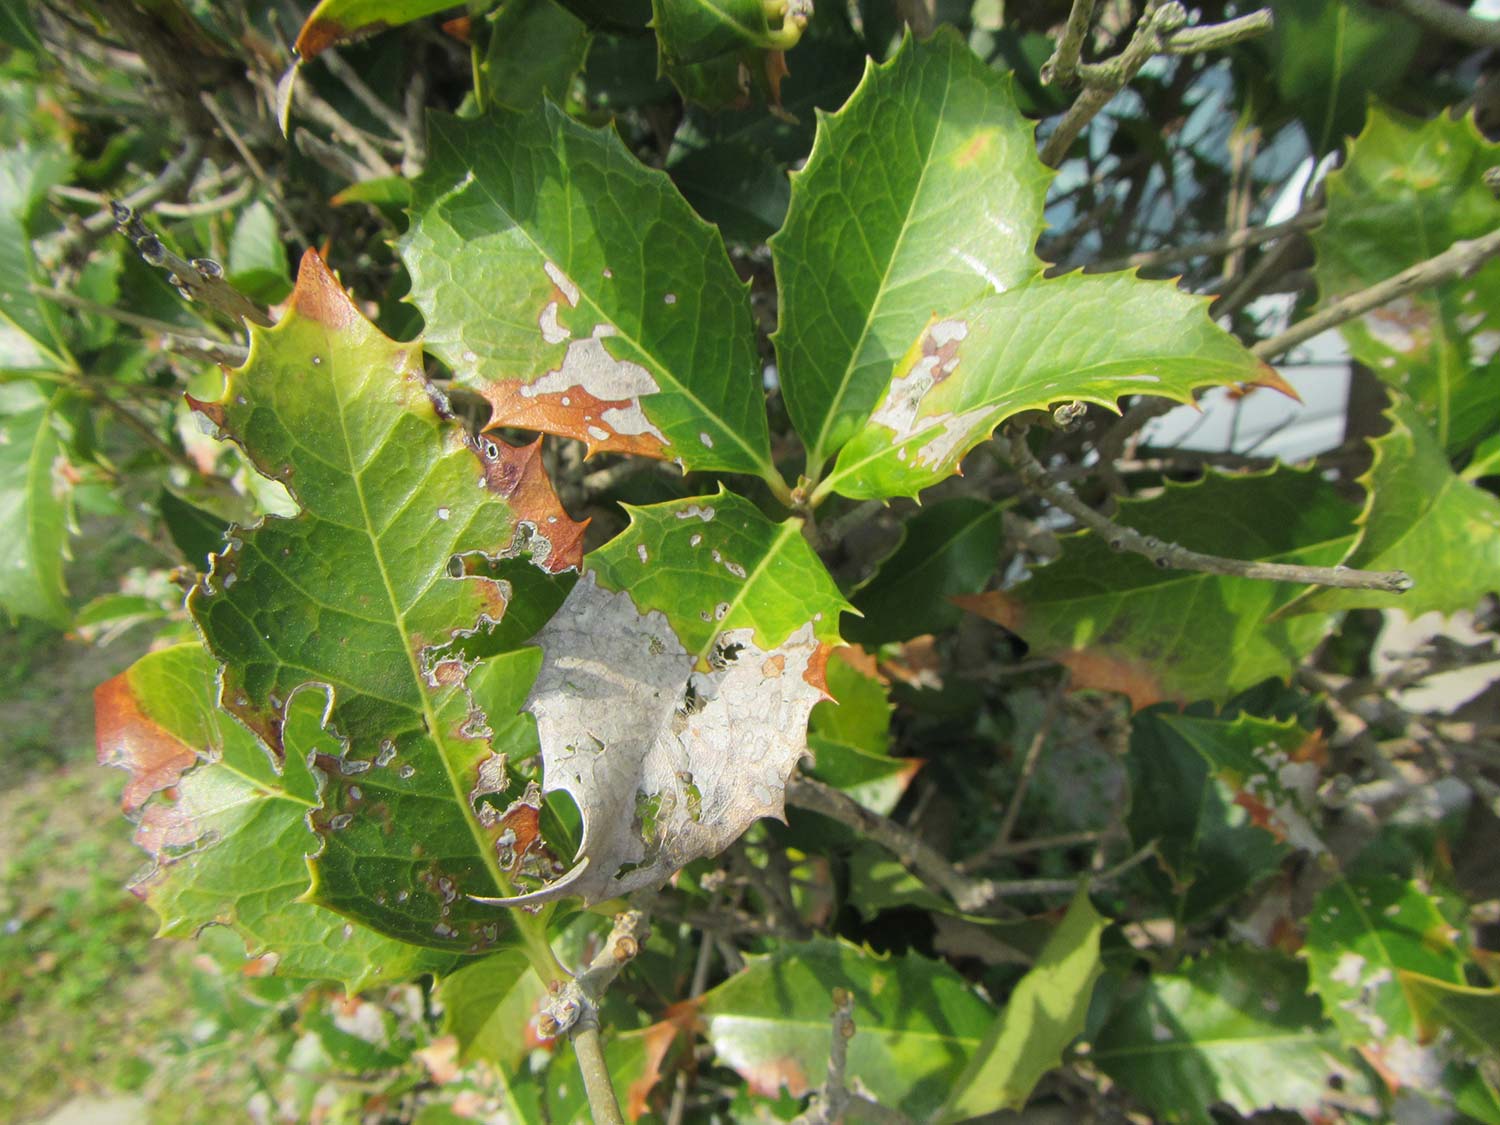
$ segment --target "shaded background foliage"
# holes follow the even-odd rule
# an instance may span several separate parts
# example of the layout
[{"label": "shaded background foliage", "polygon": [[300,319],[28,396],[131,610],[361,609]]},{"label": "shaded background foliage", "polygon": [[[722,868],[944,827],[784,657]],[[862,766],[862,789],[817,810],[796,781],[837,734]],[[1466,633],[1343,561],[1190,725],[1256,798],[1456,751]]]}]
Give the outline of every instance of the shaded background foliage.
[{"label": "shaded background foliage", "polygon": [[[817,309],[860,281],[841,215],[891,233],[894,118],[920,136],[922,82],[948,82],[990,113],[1006,84],[1045,146],[1078,88],[1041,77],[1069,11],[1057,3],[819,3],[801,34],[759,3],[413,2],[294,4],[4,0],[0,177],[0,603],[6,611],[3,990],[7,1041],[30,1043],[0,1087],[17,1116],[39,1115],[76,1091],[129,1091],[161,1119],[372,1120],[581,1120],[589,1110],[571,1048],[542,1035],[533,924],[458,899],[442,854],[384,901],[357,884],[380,833],[355,821],[384,749],[338,743],[308,691],[265,709],[214,694],[218,665],[251,641],[215,623],[205,597],[276,610],[239,561],[288,527],[318,534],[306,463],[289,492],[265,474],[335,415],[293,382],[265,425],[219,373],[246,360],[245,297],[282,326],[254,338],[252,372],[323,358],[353,375],[417,362],[398,342],[425,336],[422,375],[448,391],[453,419],[417,392],[399,421],[439,451],[418,469],[441,521],[468,510],[476,433],[535,340],[541,276],[483,246],[485,216],[444,202],[463,173],[526,195],[525,174],[566,148],[602,222],[569,251],[604,263],[659,212],[693,248],[641,264],[640,287],[662,286],[693,316],[721,300],[723,331],[638,356],[666,384],[710,353],[728,402],[688,469],[717,470],[775,520],[810,446],[831,457],[868,419],[905,344],[870,361],[869,401],[842,422],[813,379],[831,344]],[[807,733],[816,757],[784,823],[762,820],[720,857],[694,861],[651,905],[653,936],[600,1004],[613,1085],[629,1119],[784,1121],[806,1110],[838,1030],[835,989],[852,997],[847,1084],[910,1119],[956,1120],[1025,1104],[1034,1116],[1497,1120],[1497,734],[1489,685],[1500,555],[1496,478],[1496,263],[1476,261],[1341,327],[1350,375],[1341,440],[1280,467],[1261,435],[1192,451],[1143,426],[1158,399],[1108,413],[1119,389],[1080,376],[1011,408],[1082,400],[1072,419],[984,443],[913,504],[911,477],[817,493],[817,552],[855,608]],[[1284,0],[1271,33],[1208,52],[1156,55],[1046,171],[1014,158],[932,195],[916,218],[1003,201],[1010,220],[1030,224],[1005,300],[1057,293],[1058,318],[998,317],[994,328],[1076,363],[1062,326],[1117,355],[1132,331],[1154,336],[1186,299],[1089,275],[1128,266],[1215,299],[1210,313],[1256,351],[1293,321],[1496,228],[1494,26],[1443,4]],[[650,522],[715,489],[716,477],[552,437],[525,467],[520,426],[496,433],[519,474],[546,469],[557,495],[505,488],[507,511],[585,519],[591,570],[671,614],[678,588],[645,593]],[[1082,534],[1015,471],[1026,449],[1089,504],[1157,539],[1236,558],[1409,571],[1418,587],[1402,597],[1168,570]],[[572,585],[521,550],[468,573],[522,591],[497,634],[468,641],[469,692],[512,746],[531,736],[520,709],[541,659],[525,646]],[[498,840],[517,806],[476,788],[471,811],[423,790],[442,758],[415,733],[391,748],[385,817],[473,868],[470,815]],[[156,865],[135,880],[167,936],[197,937],[197,949],[150,944],[146,910],[122,895],[124,822],[69,815],[109,801],[118,783],[85,771],[84,696],[102,681],[100,755],[131,770],[123,801]],[[321,250],[354,300],[339,332],[283,308],[304,251]],[[1248,377],[1255,360],[1203,325],[1174,370],[1179,392]],[[609,919],[565,904],[541,916],[561,963],[577,968],[597,953]],[[1083,58],[1113,58],[1130,41],[1138,12],[1112,2],[1095,11]],[[533,818],[566,861],[577,809],[554,796]],[[988,299],[970,269],[971,295],[917,291],[905,316]],[[870,60],[888,64],[879,92],[840,114]],[[610,321],[671,322],[624,295]],[[847,185],[829,187],[844,145],[859,153]],[[512,754],[510,784],[540,780],[537,763]],[[524,311],[519,331],[463,304]],[[108,201],[126,201],[145,225],[118,229]],[[359,533],[330,557],[361,572]],[[184,391],[240,443],[218,442]],[[330,596],[362,594],[330,565]],[[1117,285],[1093,313],[1074,295]],[[1207,3],[1200,25],[1247,14]],[[939,38],[901,49],[904,25]],[[323,847],[311,895],[303,857]],[[449,802],[441,830],[420,808]]]}]

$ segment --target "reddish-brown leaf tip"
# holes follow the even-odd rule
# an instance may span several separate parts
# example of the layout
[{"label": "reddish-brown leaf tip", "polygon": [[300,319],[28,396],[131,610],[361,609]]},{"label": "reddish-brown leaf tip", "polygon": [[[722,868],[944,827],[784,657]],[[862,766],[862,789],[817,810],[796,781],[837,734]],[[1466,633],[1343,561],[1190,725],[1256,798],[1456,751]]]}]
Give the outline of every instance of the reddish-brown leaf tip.
[{"label": "reddish-brown leaf tip", "polygon": [[288,309],[300,316],[321,324],[331,330],[347,329],[361,323],[364,319],[343,287],[316,250],[309,248],[302,257],[295,286],[288,303]]},{"label": "reddish-brown leaf tip", "polygon": [[159,725],[142,710],[127,671],[103,683],[94,692],[97,759],[100,764],[114,766],[128,771],[129,775],[121,800],[125,813],[135,813],[155,793],[170,788],[197,759],[196,751]]},{"label": "reddish-brown leaf tip", "polygon": [[590,520],[574,521],[568,515],[554,489],[541,458],[542,437],[518,448],[501,441],[480,440],[477,445],[487,488],[509,502],[519,519],[534,524],[536,536],[546,538],[551,549],[539,564],[551,574],[569,569],[581,569],[585,532]]},{"label": "reddish-brown leaf tip", "polygon": [[1286,381],[1276,369],[1269,364],[1261,363],[1256,378],[1248,383],[1248,387],[1264,387],[1275,390],[1301,404],[1303,401],[1294,387]]},{"label": "reddish-brown leaf tip", "polygon": [[641,1073],[627,1088],[625,1111],[630,1121],[638,1121],[648,1110],[647,1098],[662,1079],[662,1065],[671,1046],[682,1035],[689,1043],[693,1034],[703,1029],[699,1013],[700,999],[691,999],[674,1004],[667,1008],[661,1021],[648,1027],[642,1034],[645,1050],[645,1063]]}]

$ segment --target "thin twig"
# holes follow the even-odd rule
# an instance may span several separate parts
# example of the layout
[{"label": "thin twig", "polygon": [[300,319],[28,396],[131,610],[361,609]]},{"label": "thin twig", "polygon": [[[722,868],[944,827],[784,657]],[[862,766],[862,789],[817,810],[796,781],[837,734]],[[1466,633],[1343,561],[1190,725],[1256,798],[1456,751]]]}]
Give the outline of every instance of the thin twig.
[{"label": "thin twig", "polygon": [[825,1082],[812,1099],[806,1111],[794,1119],[794,1125],[833,1125],[843,1120],[851,1098],[846,1082],[845,1073],[847,1067],[849,1042],[856,1032],[853,1016],[854,996],[843,987],[835,987],[830,995],[833,1001],[831,1040]]},{"label": "thin twig", "polygon": [[337,50],[326,50],[319,55],[327,69],[345,85],[367,110],[391,131],[393,137],[407,150],[414,147],[408,120],[371,90]]},{"label": "thin twig", "polygon": [[222,266],[210,259],[185,259],[171,250],[125,205],[117,203],[112,206],[113,217],[121,233],[131,240],[146,263],[167,270],[173,283],[186,298],[208,305],[235,321],[248,321],[266,328],[273,323],[266,311],[243,295],[223,278]]},{"label": "thin twig", "polygon": [[153,212],[168,218],[180,219],[215,214],[231,209],[247,199],[254,189],[255,184],[246,176],[241,175],[237,184],[228,191],[208,199],[179,203],[163,201],[154,205]]},{"label": "thin twig", "polygon": [[1456,241],[1445,251],[1368,288],[1343,297],[1277,335],[1256,344],[1251,350],[1258,359],[1269,360],[1328,329],[1336,326],[1408,294],[1452,279],[1470,276],[1485,262],[1500,254],[1500,229],[1479,238]]},{"label": "thin twig", "polygon": [[1159,567],[1270,581],[1403,593],[1413,585],[1411,578],[1402,571],[1376,572],[1340,567],[1323,567],[1247,561],[1204,554],[1152,537],[1109,519],[1080,500],[1069,488],[1055,481],[1025,446],[1024,428],[1016,427],[1009,439],[997,438],[1025,484],[1053,505],[1102,536],[1113,549],[1130,551],[1149,558]]},{"label": "thin twig", "polygon": [[1274,21],[1271,9],[1263,9],[1213,25],[1185,26],[1167,36],[1162,53],[1183,55],[1221,49],[1261,35],[1271,30]]},{"label": "thin twig", "polygon": [[1090,263],[1085,267],[1088,272],[1115,271],[1132,268],[1145,268],[1187,260],[1195,257],[1227,253],[1268,242],[1287,234],[1310,229],[1326,219],[1326,209],[1316,209],[1303,212],[1280,223],[1251,227],[1185,245],[1140,252],[1126,256]]},{"label": "thin twig", "polygon": [[1057,40],[1053,53],[1040,70],[1040,81],[1044,85],[1055,83],[1070,84],[1076,77],[1084,40],[1093,16],[1096,0],[1074,0],[1062,35]]},{"label": "thin twig", "polygon": [[290,211],[278,182],[269,176],[265,168],[254,155],[247,143],[209,92],[205,91],[199,96],[202,103],[225,136],[238,153],[252,174],[265,190],[284,225],[302,249],[314,245]]},{"label": "thin twig", "polygon": [[1084,830],[1041,837],[1033,837],[1001,844],[993,843],[974,855],[967,858],[956,865],[962,872],[969,874],[994,862],[1030,852],[1074,847],[1097,842],[1106,834],[1099,830]]},{"label": "thin twig", "polygon": [[1048,696],[1044,712],[1027,749],[1013,794],[1007,807],[992,847],[1004,848],[1012,836],[1029,785],[1039,762],[1042,749],[1050,735],[1060,708],[1060,702],[1066,690],[1067,678],[1065,674]]},{"label": "thin twig", "polygon": [[[714,944],[714,934],[705,930],[700,937],[699,948],[691,981],[688,999],[693,1000],[701,996],[706,989]],[[679,1068],[675,1079],[673,1094],[666,1120],[667,1125],[680,1125],[685,1111],[688,1086],[687,1071]],[[716,910],[722,897],[721,893],[715,892],[708,907],[710,914]]]},{"label": "thin twig", "polygon": [[1440,0],[1386,0],[1390,5],[1426,28],[1474,47],[1500,47],[1500,22],[1474,17],[1462,7]]}]

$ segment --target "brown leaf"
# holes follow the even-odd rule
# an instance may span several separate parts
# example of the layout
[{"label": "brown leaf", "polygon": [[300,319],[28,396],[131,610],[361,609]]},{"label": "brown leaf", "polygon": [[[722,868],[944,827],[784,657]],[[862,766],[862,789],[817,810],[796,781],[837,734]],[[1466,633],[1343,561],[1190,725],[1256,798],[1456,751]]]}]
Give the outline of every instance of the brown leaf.
[{"label": "brown leaf", "polygon": [[130,773],[120,801],[127,815],[138,811],[152,795],[176,784],[182,773],[197,761],[197,751],[163,728],[142,711],[127,672],[102,683],[95,691],[95,709],[97,760],[100,764],[118,767]]},{"label": "brown leaf", "polygon": [[484,438],[476,439],[474,443],[484,468],[486,487],[508,501],[518,519],[533,524],[535,531],[530,542],[531,557],[535,563],[550,573],[581,568],[585,531],[590,521],[575,522],[566,514],[541,461],[541,437],[529,445],[517,447]]}]

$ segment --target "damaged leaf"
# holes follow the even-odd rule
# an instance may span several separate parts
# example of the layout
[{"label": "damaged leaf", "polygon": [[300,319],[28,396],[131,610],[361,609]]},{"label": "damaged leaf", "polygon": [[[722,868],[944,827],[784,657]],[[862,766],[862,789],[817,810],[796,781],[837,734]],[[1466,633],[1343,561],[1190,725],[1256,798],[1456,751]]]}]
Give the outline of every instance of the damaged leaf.
[{"label": "damaged leaf", "polygon": [[[1326,614],[1269,621],[1271,615],[1298,594],[1294,585],[1162,568],[1139,554],[1117,552],[1092,531],[1066,537],[1061,557],[1012,589],[954,600],[1022,636],[1035,654],[1058,660],[1071,670],[1073,686],[1123,692],[1137,709],[1158,701],[1223,700],[1269,677],[1285,677],[1326,633]],[[1284,469],[1256,476],[1210,475],[1198,485],[1170,484],[1158,498],[1122,502],[1117,520],[1143,533],[1202,552],[1247,559],[1329,566],[1341,559],[1351,544],[1353,508],[1335,495],[1316,473]]]},{"label": "damaged leaf", "polygon": [[499,110],[478,119],[432,118],[429,165],[414,187],[411,228],[400,250],[413,279],[412,298],[427,319],[426,345],[453,369],[456,381],[486,397],[492,409],[491,427],[515,427],[575,438],[590,449],[677,460],[686,468],[750,473],[780,483],[770,457],[767,419],[748,299],[716,231],[694,214],[663,173],[645,168],[610,129],[589,130],[546,102],[526,114]]},{"label": "damaged leaf", "polygon": [[1417,405],[1395,393],[1386,414],[1391,429],[1370,443],[1374,451],[1373,465],[1359,480],[1366,492],[1364,508],[1357,520],[1359,535],[1341,564],[1352,568],[1406,571],[1415,583],[1406,594],[1327,588],[1312,588],[1282,612],[1316,612],[1363,608],[1398,608],[1413,617],[1435,610],[1447,614],[1474,607],[1486,594],[1500,590],[1500,501],[1491,493],[1465,481],[1451,470],[1448,459]]},{"label": "damaged leaf", "polygon": [[892,369],[937,307],[960,308],[995,286],[1010,288],[1040,274],[1042,264],[1032,251],[1042,227],[1042,203],[1052,174],[1034,158],[1033,127],[1015,107],[1008,77],[984,64],[945,28],[927,42],[906,41],[890,63],[868,66],[859,86],[839,113],[819,116],[816,140],[804,170],[795,174],[784,228],[771,240],[780,297],[776,352],[788,410],[808,449],[808,474],[813,475],[865,422],[890,382]]},{"label": "damaged leaf", "polygon": [[750,503],[722,489],[717,495],[630,509],[631,526],[587,560],[588,571],[536,640],[545,656],[526,708],[536,719],[547,792],[566,791],[583,815],[583,840],[571,871],[543,889],[510,901],[531,903],[574,894],[591,903],[661,884],[690,860],[720,852],[760,816],[782,817],[784,782],[805,751],[808,714],[825,695],[824,671],[846,603],[801,534],[801,520],[771,523]]},{"label": "damaged leaf", "polygon": [[[1500,227],[1500,204],[1483,181],[1484,170],[1500,162],[1500,146],[1483,139],[1471,116],[1456,119],[1445,114],[1422,122],[1373,107],[1364,131],[1351,142],[1344,164],[1326,178],[1328,221],[1311,235],[1317,252],[1315,271],[1321,300],[1326,305],[1447,250],[1456,240],[1480,237]],[[1410,397],[1448,455],[1460,455],[1492,431],[1500,403],[1500,262],[1491,258],[1468,278],[1456,278],[1392,301],[1339,327],[1352,355],[1385,382]]]},{"label": "damaged leaf", "polygon": [[230,372],[222,399],[194,405],[238,441],[259,471],[285,484],[301,511],[235,532],[187,601],[210,650],[223,665],[221,703],[281,757],[291,756],[282,734],[287,710],[304,693],[318,700],[333,744],[313,762],[327,780],[311,822],[321,839],[310,898],[404,941],[474,953],[498,943],[507,924],[464,896],[507,892],[526,873],[548,874],[547,860],[516,827],[537,812],[508,765],[536,751],[531,722],[516,714],[537,667],[535,652],[495,653],[516,585],[492,572],[501,563],[525,565],[532,583],[561,582],[578,549],[579,528],[547,499],[533,452],[469,438],[423,375],[419,348],[388,340],[363,318],[318,256],[307,254],[287,313],[275,328],[254,332],[247,366]]},{"label": "damaged leaf", "polygon": [[[122,804],[137,821],[136,842],[151,855],[154,866],[131,886],[160,917],[159,935],[190,939],[207,924],[229,925],[244,939],[249,956],[271,955],[281,976],[338,980],[350,991],[452,966],[454,956],[391,940],[302,898],[311,883],[306,858],[319,844],[305,818],[318,804],[319,781],[303,754],[289,754],[279,765],[251,733],[217,709],[214,662],[199,644],[181,644],[149,654],[96,691],[96,720],[99,760],[129,771]],[[317,736],[320,712],[302,708],[299,730]]]},{"label": "damaged leaf", "polygon": [[1131,273],[1095,275],[1072,274],[987,295],[949,315],[934,315],[896,367],[871,416],[843,447],[824,487],[858,500],[913,495],[957,472],[962,458],[1009,417],[1064,400],[1095,403],[1112,408],[1126,395],[1145,394],[1186,402],[1199,387],[1257,382],[1284,388],[1279,376],[1207,317],[1207,299],[1179,291],[1173,283],[1144,281]]}]

